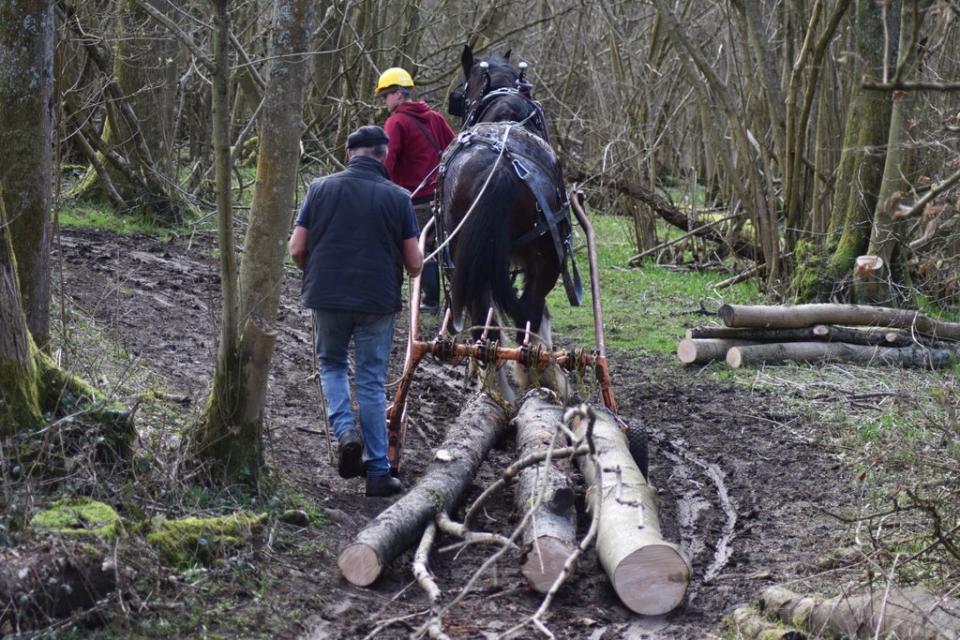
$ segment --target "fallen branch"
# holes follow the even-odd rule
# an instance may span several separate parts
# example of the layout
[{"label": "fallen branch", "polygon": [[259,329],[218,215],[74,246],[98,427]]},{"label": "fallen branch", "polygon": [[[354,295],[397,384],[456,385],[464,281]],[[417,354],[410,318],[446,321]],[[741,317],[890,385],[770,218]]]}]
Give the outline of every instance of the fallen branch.
[{"label": "fallen branch", "polygon": [[519,551],[518,547],[509,539],[501,535],[493,533],[472,531],[463,524],[452,521],[448,515],[444,512],[439,512],[435,517],[436,526],[445,533],[460,538],[467,544],[484,544],[498,546],[504,546]]},{"label": "fallen branch", "polygon": [[424,529],[423,535],[416,551],[412,565],[413,574],[419,585],[423,588],[432,604],[438,600],[441,594],[441,591],[428,567],[428,563],[429,553],[434,541],[436,532],[436,526],[433,522],[429,522]]},{"label": "fallen branch", "polygon": [[628,265],[632,267],[637,267],[644,257],[660,251],[668,247],[679,243],[693,236],[699,235],[705,230],[738,217],[737,215],[732,215],[706,223],[678,237],[662,243],[649,249],[645,250],[634,256],[628,261]]}]

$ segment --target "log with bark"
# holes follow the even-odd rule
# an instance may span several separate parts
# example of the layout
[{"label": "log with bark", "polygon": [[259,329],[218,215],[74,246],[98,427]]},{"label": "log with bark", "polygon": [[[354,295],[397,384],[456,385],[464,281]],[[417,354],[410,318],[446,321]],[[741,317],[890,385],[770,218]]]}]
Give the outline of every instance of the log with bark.
[{"label": "log with bark", "polygon": [[339,554],[338,565],[345,578],[354,585],[367,586],[373,583],[389,563],[407,548],[419,540],[424,527],[439,512],[450,512],[455,508],[489,450],[506,429],[507,419],[503,408],[485,393],[480,393],[469,401],[460,415],[448,428],[446,438],[440,447],[434,461],[427,469],[418,483],[359,532]]},{"label": "log with bark", "polygon": [[747,345],[731,347],[726,353],[726,362],[732,368],[739,368],[744,365],[761,363],[774,364],[788,360],[796,362],[843,362],[862,365],[883,365],[924,368],[940,368],[948,366],[954,361],[956,354],[952,350],[942,349],[928,349],[920,347],[888,347],[857,345],[842,343],[804,342],[791,342]]},{"label": "log with bark", "polygon": [[51,620],[65,618],[78,611],[88,609],[117,587],[116,568],[105,553],[88,543],[80,543],[63,540],[55,540],[32,545],[0,550],[0,621],[0,636],[22,629],[48,625]]},{"label": "log with bark", "polygon": [[[690,564],[677,545],[666,542],[661,536],[656,489],[647,483],[629,452],[626,436],[609,413],[602,411],[597,413],[592,435],[596,450],[596,462],[592,456],[580,456],[578,463],[587,484],[587,503],[590,510],[600,509],[599,531],[597,537],[597,551],[600,562],[622,602],[632,611],[645,615],[661,615],[673,610],[684,598],[689,581]],[[581,421],[576,430],[578,437],[582,437],[590,427],[587,421]],[[596,485],[597,463],[600,467],[600,486]]]},{"label": "log with bark", "polygon": [[[748,342],[783,342],[804,341],[844,342],[852,344],[903,347],[917,344],[918,340],[907,332],[890,329],[877,329],[818,324],[810,327],[789,328],[781,329],[773,328],[767,329],[703,326],[687,330],[686,339],[717,339]],[[928,346],[941,346],[926,340],[919,340]]]},{"label": "log with bark", "polygon": [[897,638],[901,640],[946,640],[960,638],[960,599],[935,595],[923,589],[880,588],[870,593],[841,595],[833,598],[805,597],[779,586],[772,586],[764,590],[759,600],[759,606],[767,615],[790,623],[820,637],[833,638]]},{"label": "log with bark", "polygon": [[678,359],[685,364],[704,364],[716,360],[725,358],[728,351],[731,347],[748,344],[744,341],[736,340],[705,338],[688,338],[678,342],[677,353]]},{"label": "log with bark", "polygon": [[940,339],[960,341],[960,323],[941,321],[929,318],[916,311],[871,306],[821,303],[811,304],[775,306],[726,304],[721,306],[718,312],[727,327],[780,328],[793,328],[824,324],[850,325],[899,328]]},{"label": "log with bark", "polygon": [[[570,476],[569,458],[540,462],[521,471],[514,494],[514,502],[520,512],[527,511],[540,499],[522,535],[523,548],[527,552],[521,569],[531,588],[545,594],[563,570],[564,563],[576,548],[576,515],[574,486]],[[517,444],[521,459],[565,444],[563,437],[555,439],[557,432],[556,425],[561,421],[563,409],[555,403],[553,394],[538,388],[528,394],[515,419],[517,430]]]}]

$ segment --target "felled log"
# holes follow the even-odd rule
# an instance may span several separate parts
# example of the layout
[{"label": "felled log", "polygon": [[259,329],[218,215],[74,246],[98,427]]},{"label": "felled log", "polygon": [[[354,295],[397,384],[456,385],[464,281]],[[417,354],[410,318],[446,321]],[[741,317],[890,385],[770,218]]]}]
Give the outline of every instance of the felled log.
[{"label": "felled log", "polygon": [[[626,437],[608,412],[597,412],[593,433],[602,486],[596,486],[596,466],[592,456],[580,456],[578,463],[587,485],[587,505],[590,510],[601,509],[596,546],[599,559],[621,601],[634,612],[645,615],[665,614],[679,605],[685,595],[689,581],[690,564],[677,546],[667,542],[661,537],[655,488],[648,484],[630,454]],[[583,436],[589,427],[586,421],[581,421],[577,428],[577,436]]]},{"label": "felled log", "polygon": [[772,586],[763,591],[759,601],[760,608],[768,615],[790,623],[820,637],[837,638],[897,638],[901,640],[946,640],[960,637],[960,601],[954,598],[937,596],[923,589],[915,588],[902,590],[895,588],[889,590],[879,589],[869,593],[844,595],[828,599],[802,596],[779,586]]},{"label": "felled log", "polygon": [[810,327],[788,328],[772,328],[768,329],[704,326],[686,330],[686,337],[693,339],[712,339],[739,340],[745,342],[781,342],[804,341],[844,342],[852,344],[892,346],[901,347],[916,344],[914,338],[907,333],[896,330],[847,327],[819,324]]},{"label": "felled log", "polygon": [[899,328],[942,339],[960,340],[960,323],[942,321],[931,319],[916,311],[871,306],[821,303],[812,304],[772,306],[723,304],[718,312],[727,327],[791,328],[825,324],[871,326]]},{"label": "felled log", "polygon": [[735,609],[731,617],[732,626],[737,638],[742,638],[746,640],[806,640],[808,636],[801,631],[789,628],[764,618],[753,607],[740,607]]},{"label": "felled log", "polygon": [[728,350],[726,357],[727,364],[735,369],[745,365],[762,363],[773,364],[788,360],[796,362],[842,362],[864,365],[881,365],[926,368],[938,368],[950,365],[955,356],[953,351],[945,349],[928,349],[920,347],[887,347],[815,342],[791,342],[747,345],[733,347]]},{"label": "felled log", "polygon": [[116,588],[117,582],[116,567],[106,560],[107,556],[91,544],[57,540],[44,543],[5,549],[0,548],[0,603],[0,637],[17,630],[47,626],[51,620],[65,618],[78,611],[87,609]]},{"label": "felled log", "polygon": [[[552,460],[549,465],[545,461],[526,468],[520,473],[514,493],[515,506],[522,512],[528,511],[542,491],[541,500],[522,535],[523,548],[527,550],[521,571],[532,589],[545,594],[563,570],[564,563],[576,548],[576,515],[574,486],[569,474],[569,458]],[[563,409],[554,403],[546,391],[536,390],[528,394],[515,419],[517,430],[517,444],[521,458],[549,450],[556,432],[555,425],[561,420]],[[564,445],[562,437],[556,446]]]},{"label": "felled log", "polygon": [[354,585],[367,586],[373,583],[389,563],[407,548],[418,541],[425,526],[439,512],[452,512],[478,469],[481,462],[506,427],[507,421],[503,408],[483,392],[469,401],[460,415],[447,429],[447,435],[434,460],[416,485],[387,509],[374,518],[339,554],[338,565],[345,578]]},{"label": "felled log", "polygon": [[704,364],[717,359],[723,359],[731,347],[747,344],[741,340],[688,338],[682,340],[678,343],[677,352],[678,359],[685,364]]}]

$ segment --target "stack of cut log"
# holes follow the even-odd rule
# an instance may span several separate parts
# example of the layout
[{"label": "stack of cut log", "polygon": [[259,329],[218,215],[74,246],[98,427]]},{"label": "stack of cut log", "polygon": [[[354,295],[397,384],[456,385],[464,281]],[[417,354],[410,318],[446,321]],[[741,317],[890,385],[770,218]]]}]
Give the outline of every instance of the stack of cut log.
[{"label": "stack of cut log", "polygon": [[678,359],[685,364],[703,364],[723,358],[731,368],[754,364],[778,364],[784,361],[805,362],[841,362],[865,365],[889,365],[905,367],[937,368],[948,366],[955,362],[960,351],[960,324],[931,319],[915,311],[858,305],[820,304],[765,306],[731,305],[720,306],[719,314],[725,326],[706,326],[689,329],[677,348]]}]

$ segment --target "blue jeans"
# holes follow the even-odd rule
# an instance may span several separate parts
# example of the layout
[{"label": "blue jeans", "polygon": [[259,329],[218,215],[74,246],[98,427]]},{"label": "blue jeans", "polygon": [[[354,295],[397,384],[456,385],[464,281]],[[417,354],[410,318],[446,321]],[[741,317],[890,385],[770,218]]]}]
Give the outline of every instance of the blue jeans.
[{"label": "blue jeans", "polygon": [[357,427],[352,409],[349,379],[348,350],[351,336],[354,342],[355,370],[355,391],[360,414],[360,424],[364,445],[363,459],[366,463],[368,476],[386,476],[390,470],[387,454],[386,407],[385,387],[394,327],[395,314],[375,314],[334,310],[312,310],[317,341],[316,351],[322,382],[328,405],[328,419],[337,438]]}]

